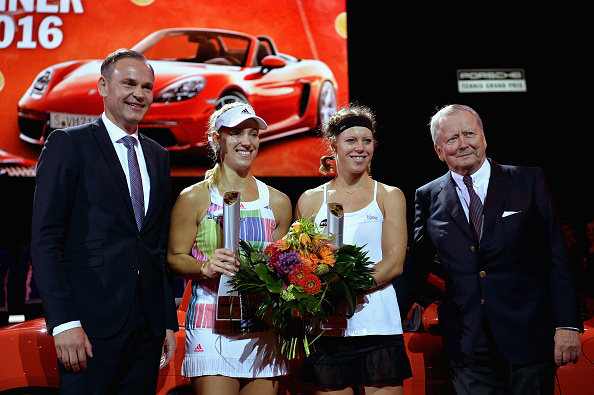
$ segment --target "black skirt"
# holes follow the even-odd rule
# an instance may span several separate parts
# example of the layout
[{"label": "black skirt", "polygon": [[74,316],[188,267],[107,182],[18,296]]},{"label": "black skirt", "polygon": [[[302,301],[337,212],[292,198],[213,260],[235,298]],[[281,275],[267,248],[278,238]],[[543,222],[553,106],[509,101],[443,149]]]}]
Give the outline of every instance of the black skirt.
[{"label": "black skirt", "polygon": [[322,388],[341,388],[353,386],[368,386],[393,383],[397,384],[412,376],[410,362],[406,353],[403,335],[377,336],[364,336],[342,337],[323,336],[316,340],[315,345],[316,350],[305,359],[299,375],[301,381],[313,383]]}]

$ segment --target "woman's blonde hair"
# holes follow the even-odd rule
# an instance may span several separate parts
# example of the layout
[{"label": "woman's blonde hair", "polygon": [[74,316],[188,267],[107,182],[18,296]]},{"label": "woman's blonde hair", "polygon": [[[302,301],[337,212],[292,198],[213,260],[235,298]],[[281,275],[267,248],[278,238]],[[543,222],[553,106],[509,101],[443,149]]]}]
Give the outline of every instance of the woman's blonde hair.
[{"label": "woman's blonde hair", "polygon": [[212,168],[206,171],[204,179],[211,185],[216,186],[218,185],[221,177],[221,167],[220,148],[220,144],[215,141],[215,135],[220,142],[219,134],[219,130],[216,129],[216,122],[219,117],[227,111],[236,107],[242,106],[252,108],[249,104],[240,101],[226,104],[213,112],[209,118],[207,126],[206,136],[210,144],[210,151],[209,156],[214,159],[215,164]]},{"label": "woman's blonde hair", "polygon": [[335,160],[334,154],[338,136],[342,131],[339,126],[345,120],[349,118],[356,117],[367,119],[370,126],[371,126],[370,130],[375,136],[375,130],[376,126],[375,117],[372,110],[368,107],[357,103],[350,103],[349,105],[340,109],[325,122],[321,126],[321,135],[327,139],[330,151],[332,151],[334,155],[325,155],[320,158],[320,165],[319,172],[324,175],[331,174],[336,171],[335,166],[332,162]]}]

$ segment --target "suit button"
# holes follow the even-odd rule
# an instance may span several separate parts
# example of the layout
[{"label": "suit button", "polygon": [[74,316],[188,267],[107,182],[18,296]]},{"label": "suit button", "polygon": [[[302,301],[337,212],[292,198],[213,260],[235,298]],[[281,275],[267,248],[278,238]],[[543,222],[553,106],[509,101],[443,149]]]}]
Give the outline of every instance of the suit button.
[{"label": "suit button", "polygon": [[485,303],[484,299],[481,298],[480,301],[481,305],[484,305]]},{"label": "suit button", "polygon": [[473,252],[477,251],[476,250],[475,246],[474,245],[470,247],[470,251]]},{"label": "suit button", "polygon": [[479,274],[480,277],[484,277],[486,276],[486,272],[484,271],[480,271]]},{"label": "suit button", "polygon": [[135,265],[132,267],[132,271],[137,272],[139,272],[139,267]]}]

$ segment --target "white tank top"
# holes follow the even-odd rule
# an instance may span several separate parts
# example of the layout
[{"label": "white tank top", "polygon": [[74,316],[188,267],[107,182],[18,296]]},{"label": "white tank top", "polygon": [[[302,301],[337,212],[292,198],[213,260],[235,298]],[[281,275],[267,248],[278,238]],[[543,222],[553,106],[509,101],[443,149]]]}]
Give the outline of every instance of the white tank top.
[{"label": "white tank top", "polygon": [[[402,334],[401,318],[395,290],[390,280],[389,281],[369,292],[358,297],[358,303],[355,314],[347,322],[347,327],[343,336],[384,335]],[[362,209],[349,213],[345,213],[343,239],[344,244],[351,244],[359,246],[367,245],[364,249],[373,265],[381,260],[383,256],[381,247],[382,229],[384,218],[377,202],[377,181],[375,181],[374,196],[372,202]],[[327,203],[326,198],[327,192],[326,188],[328,184],[324,184],[324,201],[315,218],[316,224],[321,224],[327,217]]]}]

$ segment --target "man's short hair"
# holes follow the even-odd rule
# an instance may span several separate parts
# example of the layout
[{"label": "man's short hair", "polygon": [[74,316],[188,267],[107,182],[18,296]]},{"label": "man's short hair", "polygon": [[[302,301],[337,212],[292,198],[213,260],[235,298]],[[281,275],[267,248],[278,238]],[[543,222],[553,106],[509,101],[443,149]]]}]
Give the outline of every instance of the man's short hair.
[{"label": "man's short hair", "polygon": [[110,80],[111,77],[118,61],[122,59],[135,59],[140,61],[145,62],[151,71],[154,78],[154,70],[146,58],[142,53],[132,50],[122,49],[109,54],[103,62],[101,66],[101,74],[105,79]]},{"label": "man's short hair", "polygon": [[459,104],[451,104],[443,107],[432,116],[430,123],[430,130],[432,139],[435,145],[437,143],[437,139],[439,134],[439,130],[438,125],[442,118],[447,116],[456,114],[458,115],[467,112],[475,117],[481,130],[483,130],[483,126],[481,118],[475,110],[468,106]]}]

